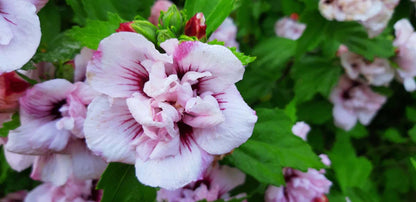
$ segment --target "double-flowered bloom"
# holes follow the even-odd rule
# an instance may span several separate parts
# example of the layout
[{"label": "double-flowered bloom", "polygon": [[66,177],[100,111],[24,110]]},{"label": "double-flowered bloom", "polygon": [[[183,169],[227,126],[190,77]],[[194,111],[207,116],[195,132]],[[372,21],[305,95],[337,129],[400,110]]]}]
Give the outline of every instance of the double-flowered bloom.
[{"label": "double-flowered bloom", "polygon": [[332,90],[330,97],[330,101],[334,104],[333,113],[335,124],[336,125],[346,130],[349,130],[353,128],[358,120],[362,125],[368,125],[381,107],[385,103],[387,99],[386,97],[377,93],[373,92],[371,88],[366,84],[362,82],[358,81],[354,81],[350,79],[346,76],[342,76],[339,81],[338,85]]},{"label": "double-flowered bloom", "polygon": [[108,161],[114,161],[135,164],[137,177],[143,184],[170,189],[177,189],[199,178],[207,166],[213,161],[213,156],[228,153],[243,143],[250,137],[257,118],[254,111],[245,103],[234,84],[243,78],[244,68],[239,60],[225,46],[209,45],[196,41],[188,41],[180,43],[175,39],[168,40],[160,45],[167,53],[160,53],[153,44],[140,34],[128,32],[119,32],[102,40],[87,68],[87,80],[95,90],[103,94],[93,100],[89,107],[85,127],[86,140],[90,149]]},{"label": "double-flowered bloom", "polygon": [[[86,107],[97,93],[89,88],[86,84],[79,82],[74,84],[62,79],[56,79],[37,84],[32,88],[26,91],[25,95],[19,99],[20,107],[20,116],[21,126],[10,132],[7,140],[6,149],[11,152],[16,153],[18,158],[10,158],[9,162],[14,162],[16,168],[22,169],[33,164],[31,177],[38,180],[52,182],[57,185],[62,185],[72,176],[79,180],[99,178],[106,166],[104,161],[90,152],[87,148],[84,140],[83,125],[87,111]],[[31,159],[24,155],[33,155]],[[23,160],[32,160],[32,162],[24,162]]]},{"label": "double-flowered bloom", "polygon": [[389,60],[382,58],[376,58],[372,61],[368,61],[362,56],[349,51],[347,49],[345,46],[341,46],[338,52],[340,56],[342,65],[345,70],[348,77],[353,80],[360,80],[374,86],[387,86],[393,80],[395,73],[394,69],[390,65]]},{"label": "double-flowered bloom", "polygon": [[368,33],[370,37],[376,36],[382,32],[387,25],[393,13],[394,9],[399,2],[399,0],[320,0],[319,5],[319,9],[322,15],[326,18],[330,20],[334,19],[338,21],[356,21],[362,24],[366,28]]}]

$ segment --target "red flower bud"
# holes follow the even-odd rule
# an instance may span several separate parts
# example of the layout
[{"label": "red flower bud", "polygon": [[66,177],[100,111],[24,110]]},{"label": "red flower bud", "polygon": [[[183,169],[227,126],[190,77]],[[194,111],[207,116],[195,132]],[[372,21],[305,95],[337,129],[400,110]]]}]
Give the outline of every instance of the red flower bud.
[{"label": "red flower bud", "polygon": [[299,15],[296,13],[292,13],[290,16],[290,18],[296,21],[299,19]]},{"label": "red flower bud", "polygon": [[5,91],[4,90],[5,96],[8,96],[15,93],[20,93],[24,91],[31,86],[30,85],[30,84],[26,82],[26,81],[22,79],[14,72],[10,72],[8,73],[4,73],[1,75],[0,76],[0,83],[4,85]]},{"label": "red flower bud", "polygon": [[200,39],[206,36],[206,28],[205,19],[203,13],[202,14],[201,12],[196,14],[186,23],[185,28],[185,34],[189,36],[195,36],[199,39]]},{"label": "red flower bud", "polygon": [[132,21],[130,22],[121,23],[118,29],[116,29],[116,32],[123,32],[121,31],[128,32],[134,32],[136,31],[132,28],[131,24],[133,23]]},{"label": "red flower bud", "polygon": [[329,201],[325,194],[324,193],[321,197],[317,197],[313,199],[313,202],[329,202]]}]

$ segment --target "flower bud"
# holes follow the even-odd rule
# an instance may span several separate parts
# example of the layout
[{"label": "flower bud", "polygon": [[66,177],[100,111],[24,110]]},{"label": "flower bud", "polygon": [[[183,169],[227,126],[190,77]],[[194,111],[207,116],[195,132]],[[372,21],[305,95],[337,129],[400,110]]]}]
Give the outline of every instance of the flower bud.
[{"label": "flower bud", "polygon": [[136,32],[140,34],[141,34],[154,43],[156,42],[156,33],[157,27],[153,25],[153,24],[146,20],[135,20],[131,25],[132,29]]},{"label": "flower bud", "polygon": [[196,14],[186,23],[185,28],[185,34],[189,36],[195,36],[199,39],[200,39],[206,36],[206,28],[205,19],[203,13],[202,14],[201,12]]},{"label": "flower bud", "polygon": [[176,38],[175,34],[169,29],[162,29],[157,31],[157,44],[159,45],[163,42],[167,40],[172,38]]},{"label": "flower bud", "polygon": [[169,7],[169,8],[166,12],[162,12],[161,17],[160,15],[161,27],[163,29],[169,29],[177,35],[178,35],[182,32],[183,26],[183,19],[182,15],[175,5],[173,5]]},{"label": "flower bud", "polygon": [[116,32],[123,32],[121,31],[128,32],[135,32],[131,26],[132,22],[133,23],[132,21],[130,22],[120,23],[120,25],[118,29],[116,29]]},{"label": "flower bud", "polygon": [[328,202],[329,201],[326,195],[324,194],[320,197],[318,197],[314,198],[313,202]]}]

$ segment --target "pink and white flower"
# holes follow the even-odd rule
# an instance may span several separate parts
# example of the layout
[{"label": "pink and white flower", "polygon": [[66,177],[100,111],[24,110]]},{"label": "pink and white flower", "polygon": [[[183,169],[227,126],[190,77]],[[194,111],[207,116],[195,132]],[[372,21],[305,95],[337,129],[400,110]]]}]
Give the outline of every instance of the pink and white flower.
[{"label": "pink and white flower", "polygon": [[53,184],[49,183],[44,183],[40,185],[28,193],[24,201],[27,202],[44,202],[48,201],[52,202],[59,201],[66,201],[87,202],[100,201],[102,196],[102,190],[95,190],[94,182],[91,180],[81,181],[71,178],[63,185],[57,186]]},{"label": "pink and white flower", "polygon": [[154,4],[151,9],[151,14],[149,18],[148,19],[151,23],[157,26],[158,24],[158,20],[160,16],[161,11],[167,11],[172,4],[173,4],[171,1],[167,0],[157,0]]},{"label": "pink and white flower", "polygon": [[170,189],[177,189],[199,178],[213,159],[213,155],[221,155],[229,152],[243,143],[250,137],[257,118],[254,111],[245,103],[234,84],[242,78],[244,69],[240,61],[225,46],[209,45],[196,41],[179,42],[175,39],[168,40],[160,45],[168,54],[162,54],[157,51],[152,43],[140,34],[128,32],[121,32],[111,35],[102,41],[87,68],[87,79],[93,88],[106,95],[97,97],[89,106],[85,127],[86,140],[89,148],[107,160],[135,164],[137,177],[143,184]]},{"label": "pink and white flower", "polygon": [[286,168],[283,170],[286,182],[286,186],[274,187],[276,186],[269,186],[265,193],[265,202],[289,202],[314,201],[315,199],[319,199],[326,196],[329,192],[332,182],[327,179],[322,173],[314,169],[310,169],[306,172],[302,172],[291,168]]},{"label": "pink and white flower", "polygon": [[179,189],[174,190],[170,190],[162,189],[158,191],[157,196],[157,201],[191,202],[203,200],[212,201],[223,199],[227,200],[229,197],[228,192],[234,188],[244,183],[245,179],[245,174],[237,169],[226,166],[218,166],[210,167],[205,173],[202,178],[183,187]]},{"label": "pink and white flower", "polygon": [[330,101],[334,104],[333,113],[334,118],[336,126],[343,128],[345,130],[350,130],[356,124],[357,120],[364,125],[368,125],[381,107],[386,101],[386,97],[376,93],[372,91],[370,87],[367,85],[358,81],[354,81],[345,76],[342,76],[339,81],[338,85],[332,90],[330,97]]},{"label": "pink and white flower", "polygon": [[322,15],[326,18],[330,20],[334,19],[338,21],[356,21],[362,24],[366,28],[368,33],[371,38],[379,34],[383,31],[391,17],[395,8],[399,2],[399,0],[320,0],[319,5],[319,9]]},{"label": "pink and white flower", "polygon": [[0,73],[9,72],[19,69],[34,55],[39,45],[41,37],[40,24],[38,16],[36,14],[36,7],[28,1],[24,0],[0,0]]},{"label": "pink and white flower", "polygon": [[413,27],[407,19],[403,19],[397,22],[396,22],[394,26],[396,38],[393,44],[398,48],[398,52],[395,60],[401,69],[397,69],[399,79],[403,82],[404,86],[407,91],[412,91],[416,90],[416,84],[414,78],[416,75],[416,34]]},{"label": "pink and white flower", "polygon": [[[293,19],[289,17],[285,17],[283,18],[278,20],[275,24],[275,31],[276,35],[281,37],[290,39],[295,40],[299,39],[302,35],[305,29],[306,29],[306,25],[297,21],[297,19]],[[292,15],[295,16],[297,15]]]},{"label": "pink and white flower", "polygon": [[394,77],[395,73],[388,60],[383,58],[375,58],[372,62],[365,59],[364,57],[349,51],[340,52],[341,63],[345,70],[348,77],[353,80],[359,80],[363,77],[363,80],[371,85],[378,86],[387,86]]},{"label": "pink and white flower", "polygon": [[292,133],[306,141],[307,137],[308,132],[309,134],[310,129],[311,129],[309,125],[304,122],[297,122],[292,128]]},{"label": "pink and white flower", "polygon": [[238,50],[239,45],[237,41],[236,42],[237,32],[237,28],[232,19],[233,18],[227,17],[224,21],[217,29],[214,33],[212,33],[208,41],[212,41],[216,39],[216,40],[225,42],[225,46],[230,47],[236,47]]},{"label": "pink and white flower", "polygon": [[86,107],[97,93],[83,83],[79,82],[74,84],[62,79],[56,79],[37,84],[32,88],[28,90],[24,96],[20,98],[20,116],[21,126],[14,130],[10,131],[6,147],[7,150],[14,153],[26,155],[36,155],[32,171],[32,178],[45,181],[51,181],[58,185],[64,184],[70,175],[74,175],[80,179],[85,179],[98,178],[105,168],[106,164],[103,160],[91,153],[87,148],[84,141],[83,125],[87,111]]}]

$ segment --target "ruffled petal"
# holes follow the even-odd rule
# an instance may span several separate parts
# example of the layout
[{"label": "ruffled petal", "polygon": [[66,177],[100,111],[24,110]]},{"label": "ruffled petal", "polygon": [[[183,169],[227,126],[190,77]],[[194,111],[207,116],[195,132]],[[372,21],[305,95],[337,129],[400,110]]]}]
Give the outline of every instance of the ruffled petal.
[{"label": "ruffled petal", "polygon": [[344,129],[344,130],[348,130],[352,129],[355,125],[357,121],[357,116],[353,111],[345,109],[341,104],[336,104],[333,109],[333,114],[336,127],[337,126]]},{"label": "ruffled petal", "polygon": [[92,60],[88,63],[87,70],[87,80],[93,88],[100,92],[108,95],[112,97],[128,97],[135,92],[142,92],[144,84],[148,79],[148,68],[156,61],[172,63],[172,58],[164,54],[160,54],[155,48],[153,44],[140,34],[129,32],[120,32],[111,35],[101,41],[98,49],[94,54]]},{"label": "ruffled petal", "polygon": [[179,188],[199,178],[208,164],[212,162],[212,157],[201,150],[196,144],[192,144],[189,149],[187,148],[182,148],[179,155],[172,156],[161,159],[151,159],[144,161],[137,157],[135,166],[136,170],[136,176],[143,184],[154,187],[159,186],[166,189],[170,189],[170,190]]},{"label": "ruffled petal", "polygon": [[124,99],[113,99],[107,96],[103,95],[94,99],[88,108],[87,117],[84,124],[84,130],[86,141],[88,146],[95,154],[104,158],[108,162],[122,162],[132,164],[135,162],[135,154],[134,149],[132,146],[132,142],[136,137],[141,135],[142,131],[142,127],[136,121],[132,116],[126,104]]},{"label": "ruffled petal", "polygon": [[71,176],[73,172],[71,156],[66,154],[47,154],[49,155],[39,156],[36,159],[32,169],[31,177],[36,180],[40,180],[46,182],[50,182],[58,186],[65,184],[70,176]]},{"label": "ruffled petal", "polygon": [[75,88],[71,83],[66,80],[62,79],[54,79],[41,83],[37,84],[26,92],[25,96],[21,97],[19,101],[20,105],[20,119],[23,126],[28,122],[30,122],[33,120],[41,120],[39,119],[50,121],[56,119],[58,114],[53,114],[58,112],[59,108],[54,109],[54,107],[60,107],[55,105],[66,100],[66,98]]},{"label": "ruffled petal", "polygon": [[205,128],[212,127],[224,122],[225,118],[221,111],[219,107],[218,101],[211,95],[206,95],[204,96],[191,98],[186,104],[185,110],[186,114],[183,118],[184,123],[195,128]]},{"label": "ruffled petal", "polygon": [[[2,28],[1,29],[0,56],[0,73],[5,72],[9,72],[18,69],[28,62],[30,58],[34,55],[39,45],[41,36],[40,24],[38,16],[36,14],[36,8],[32,3],[22,0],[14,0],[12,1],[1,1],[0,16],[2,22],[0,22]],[[3,26],[6,22],[9,26]],[[9,35],[11,31],[12,35]],[[6,35],[2,35],[6,33]]]},{"label": "ruffled petal", "polygon": [[34,155],[44,154],[52,150],[57,152],[62,150],[66,147],[68,142],[71,135],[69,131],[64,129],[60,130],[56,127],[57,121],[46,122],[42,122],[32,121],[34,122],[27,123],[14,130],[9,133],[9,137],[8,141],[6,145],[6,149],[12,152],[23,154],[27,154]]},{"label": "ruffled petal", "polygon": [[181,43],[176,49],[174,55],[174,59],[177,63],[177,74],[182,75],[189,71],[204,72],[210,72],[212,76],[205,77],[199,80],[198,87],[201,93],[202,92],[210,91],[216,93],[221,92],[243,78],[244,68],[242,64],[239,60],[230,50],[223,46],[215,45],[210,45],[194,41],[187,41]]},{"label": "ruffled petal", "polygon": [[194,128],[194,136],[197,143],[206,151],[211,154],[223,154],[228,152],[246,142],[251,135],[255,124],[257,120],[257,117],[252,109],[246,104],[235,86],[233,85],[222,93],[217,95],[216,98],[219,102],[223,113],[225,117],[225,121],[215,127],[199,129],[200,128]]},{"label": "ruffled petal", "polygon": [[236,187],[244,183],[245,179],[245,174],[239,170],[238,169],[227,166],[224,165],[217,168],[212,171],[210,175],[212,180],[212,184],[218,185],[220,189],[219,191],[219,195],[222,195],[226,193]]},{"label": "ruffled petal", "polygon": [[78,179],[78,180],[99,179],[101,175],[104,171],[107,166],[107,164],[104,160],[99,157],[95,155],[87,148],[86,143],[82,140],[79,140],[72,142],[69,149],[71,154],[74,177]]},{"label": "ruffled petal", "polygon": [[4,149],[4,154],[7,162],[10,166],[13,169],[19,172],[20,172],[26,169],[31,166],[34,162],[35,158],[35,156],[29,155],[23,155],[7,151],[8,150]]}]

